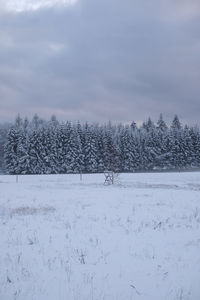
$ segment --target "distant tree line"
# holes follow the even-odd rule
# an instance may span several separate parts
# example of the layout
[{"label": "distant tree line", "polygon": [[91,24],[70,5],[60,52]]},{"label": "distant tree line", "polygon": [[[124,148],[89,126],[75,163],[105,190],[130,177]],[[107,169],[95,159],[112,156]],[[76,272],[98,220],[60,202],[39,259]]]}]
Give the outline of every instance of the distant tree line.
[{"label": "distant tree line", "polygon": [[4,166],[5,171],[9,174],[54,174],[88,172],[102,172],[106,170],[112,170],[118,172],[128,172],[162,170],[177,170],[194,169],[200,167],[200,132],[198,127],[182,126],[177,115],[173,119],[171,126],[167,126],[161,115],[157,123],[155,125],[150,118],[139,127],[133,122],[128,125],[113,125],[109,123],[105,125],[71,122],[59,123],[54,115],[48,123],[35,115],[30,123],[26,117],[23,121],[18,115],[15,122],[12,126],[2,127],[0,131],[0,167]]},{"label": "distant tree line", "polygon": [[8,132],[11,126],[11,124],[6,123],[4,124],[0,124],[0,174],[5,172],[5,167],[4,154],[4,150],[5,144],[7,140]]}]

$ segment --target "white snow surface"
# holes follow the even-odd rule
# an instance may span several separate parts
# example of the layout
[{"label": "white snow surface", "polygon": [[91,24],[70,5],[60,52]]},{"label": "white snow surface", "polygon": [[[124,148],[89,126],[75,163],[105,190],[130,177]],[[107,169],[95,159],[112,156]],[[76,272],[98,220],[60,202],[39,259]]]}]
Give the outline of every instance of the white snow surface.
[{"label": "white snow surface", "polygon": [[114,185],[104,186],[104,174],[98,174],[82,175],[84,180],[80,181],[79,175],[62,175],[20,176],[17,184],[15,176],[0,176],[0,300],[7,300],[102,300],[124,300],[129,299],[138,300],[200,300],[200,172],[188,173],[120,174]]}]

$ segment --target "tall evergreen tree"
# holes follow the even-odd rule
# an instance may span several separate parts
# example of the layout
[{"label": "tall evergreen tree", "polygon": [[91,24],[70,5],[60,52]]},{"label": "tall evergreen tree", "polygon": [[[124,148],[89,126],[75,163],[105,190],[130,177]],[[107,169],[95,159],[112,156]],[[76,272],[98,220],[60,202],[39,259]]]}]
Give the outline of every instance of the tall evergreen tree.
[{"label": "tall evergreen tree", "polygon": [[157,123],[157,127],[160,131],[165,132],[167,129],[168,128],[164,120],[163,121],[163,117],[161,113],[159,119]]},{"label": "tall evergreen tree", "polygon": [[182,126],[177,115],[175,115],[171,125],[171,128],[174,130],[179,130],[183,127]]},{"label": "tall evergreen tree", "polygon": [[94,130],[94,127],[91,126],[89,127],[90,126],[86,127],[85,136],[85,147],[84,151],[85,155],[85,168],[86,172],[97,172],[98,170],[98,166],[97,147],[97,138],[96,134]]},{"label": "tall evergreen tree", "polygon": [[9,130],[8,135],[7,142],[5,145],[4,155],[6,167],[7,172],[10,174],[18,174],[18,152],[19,134],[19,130],[13,127]]}]

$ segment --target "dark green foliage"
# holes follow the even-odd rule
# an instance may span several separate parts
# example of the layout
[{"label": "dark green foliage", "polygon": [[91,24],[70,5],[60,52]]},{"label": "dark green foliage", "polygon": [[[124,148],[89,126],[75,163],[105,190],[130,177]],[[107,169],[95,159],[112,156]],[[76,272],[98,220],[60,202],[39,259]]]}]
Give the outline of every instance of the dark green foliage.
[{"label": "dark green foliage", "polygon": [[[4,161],[6,168],[8,174],[55,174],[59,173],[100,172],[107,170],[112,170],[118,172],[153,171],[154,170],[182,170],[196,168],[200,168],[200,132],[197,127],[193,128],[186,126],[183,128],[177,116],[175,116],[170,128],[168,128],[161,115],[156,126],[150,118],[139,129],[133,121],[130,125],[122,125],[114,126],[110,122],[106,125],[102,126],[95,124],[91,125],[87,123],[83,124],[78,123],[74,124],[68,122],[60,124],[54,115],[49,122],[45,122],[35,115],[30,123],[27,118],[23,121],[18,115],[14,124],[9,130],[5,144],[5,132],[0,130],[0,137],[4,135]],[[0,158],[2,158],[2,143],[0,139]]]}]

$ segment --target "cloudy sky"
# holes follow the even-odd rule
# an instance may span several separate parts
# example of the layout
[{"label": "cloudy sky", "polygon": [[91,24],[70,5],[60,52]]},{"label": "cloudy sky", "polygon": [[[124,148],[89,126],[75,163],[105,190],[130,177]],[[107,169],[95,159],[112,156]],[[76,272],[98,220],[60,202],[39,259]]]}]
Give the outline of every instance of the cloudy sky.
[{"label": "cloudy sky", "polygon": [[116,122],[125,122],[146,120],[150,115],[156,122],[161,112],[168,123],[176,112],[182,121],[191,124],[200,124],[200,0],[194,0],[47,0],[0,0],[0,122],[13,120],[18,112],[23,116],[33,117],[34,112],[47,119],[54,113],[60,120],[79,120],[92,122],[96,121],[103,122],[110,120]]}]

